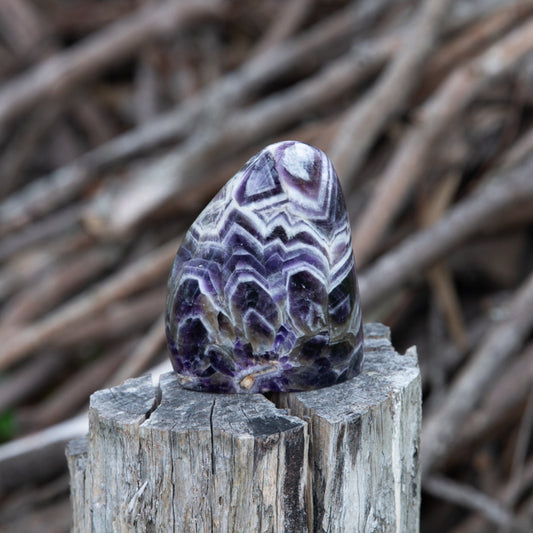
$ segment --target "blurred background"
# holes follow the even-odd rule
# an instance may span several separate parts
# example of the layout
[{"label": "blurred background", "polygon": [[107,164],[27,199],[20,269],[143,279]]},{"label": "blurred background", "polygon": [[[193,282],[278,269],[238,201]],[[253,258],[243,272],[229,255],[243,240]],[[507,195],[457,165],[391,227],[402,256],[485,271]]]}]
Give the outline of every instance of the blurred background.
[{"label": "blurred background", "polygon": [[315,145],[329,154],[342,182],[351,220],[365,322],[380,321],[391,327],[393,343],[399,353],[416,344],[423,376],[424,424],[422,439],[422,532],[533,532],[533,0],[262,0],[254,3],[231,0],[0,0],[0,531],[67,532],[71,522],[64,443],[86,432],[86,411],[90,393],[146,372],[168,368],[162,316],[169,268],[184,232],[221,186],[255,153],[271,142],[292,138]]}]

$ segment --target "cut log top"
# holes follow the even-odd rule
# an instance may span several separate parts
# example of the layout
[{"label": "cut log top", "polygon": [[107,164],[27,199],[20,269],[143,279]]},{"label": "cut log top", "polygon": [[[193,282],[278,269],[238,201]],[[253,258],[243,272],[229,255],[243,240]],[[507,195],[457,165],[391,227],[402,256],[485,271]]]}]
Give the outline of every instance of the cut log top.
[{"label": "cut log top", "polygon": [[88,446],[79,441],[67,449],[71,473],[75,531],[228,531],[295,532],[418,531],[419,491],[418,455],[420,416],[420,381],[415,350],[401,357],[391,346],[388,329],[376,323],[365,326],[365,361],[362,374],[347,382],[320,390],[297,393],[238,395],[200,393],[181,389],[173,373],[162,375],[158,386],[153,386],[151,376],[131,380],[118,387],[97,392],[91,397]]}]

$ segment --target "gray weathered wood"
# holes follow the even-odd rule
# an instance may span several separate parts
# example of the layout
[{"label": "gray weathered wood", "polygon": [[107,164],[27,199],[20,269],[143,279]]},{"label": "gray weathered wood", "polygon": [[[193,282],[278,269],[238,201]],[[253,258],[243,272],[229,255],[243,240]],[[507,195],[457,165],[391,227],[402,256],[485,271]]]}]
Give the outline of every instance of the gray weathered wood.
[{"label": "gray weathered wood", "polygon": [[[87,437],[80,437],[70,441],[67,445],[66,453],[70,474],[71,495],[75,494],[80,495],[85,494],[85,486],[87,459]],[[84,498],[72,498],[73,523],[79,525],[87,523],[85,513],[87,509]]]},{"label": "gray weathered wood", "polygon": [[376,324],[365,326],[366,359],[362,375],[343,384],[311,392],[271,395],[218,395],[181,390],[172,374],[162,375],[158,388],[153,386],[150,376],[131,380],[121,386],[96,392],[91,398],[88,442],[74,441],[67,449],[70,470],[75,532],[127,531],[188,532],[323,532],[417,531],[420,498],[418,456],[421,407],[420,379],[415,355],[398,355],[392,348],[386,327]]},{"label": "gray weathered wood", "polygon": [[387,328],[378,324],[370,324],[365,327],[365,363],[362,375],[351,381],[349,385],[330,387],[325,395],[321,390],[286,395],[282,404],[288,408],[290,413],[310,422],[310,458],[313,498],[313,531],[332,533],[361,532],[418,532],[420,497],[420,478],[418,456],[421,419],[421,387],[416,354],[399,356],[391,346]]}]

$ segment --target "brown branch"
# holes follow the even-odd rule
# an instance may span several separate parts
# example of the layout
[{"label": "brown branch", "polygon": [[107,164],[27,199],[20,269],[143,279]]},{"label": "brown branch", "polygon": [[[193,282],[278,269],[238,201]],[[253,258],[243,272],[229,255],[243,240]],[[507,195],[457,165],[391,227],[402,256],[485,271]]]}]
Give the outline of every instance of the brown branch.
[{"label": "brown branch", "polygon": [[82,288],[89,281],[118,261],[118,255],[115,250],[100,248],[95,248],[84,252],[81,256],[77,254],[60,264],[56,270],[28,288],[24,291],[20,291],[17,296],[10,301],[5,312],[1,315],[2,323],[0,327],[0,332],[7,327],[19,327],[24,323],[41,315],[59,303],[67,296]]},{"label": "brown branch", "polygon": [[60,373],[65,365],[65,361],[55,355],[47,354],[43,354],[42,356],[33,361],[28,362],[20,368],[6,375],[2,382],[0,389],[0,413],[4,412],[16,406],[30,397],[40,393],[49,386],[49,382]]},{"label": "brown branch", "polygon": [[481,17],[449,44],[445,44],[437,51],[429,64],[425,76],[425,89],[429,90],[441,83],[443,75],[475,54],[479,53],[496,39],[500,37],[514,26],[532,13],[533,5],[532,0],[525,0],[517,4],[498,6],[494,12]]},{"label": "brown branch", "polygon": [[381,77],[375,88],[368,92],[366,97],[359,101],[349,113],[330,149],[330,156],[345,189],[349,189],[355,175],[361,167],[366,155],[385,125],[392,116],[404,108],[411,93],[420,79],[420,74],[427,60],[437,43],[439,34],[451,3],[450,0],[427,0],[421,4],[412,28],[408,29],[401,49]]},{"label": "brown branch", "polygon": [[533,459],[530,459],[528,463],[524,465],[517,477],[513,477],[502,491],[504,499],[513,502],[518,501],[525,491],[529,490],[533,485]]},{"label": "brown branch", "polygon": [[509,527],[514,525],[516,532],[522,531],[526,533],[529,529],[517,529],[518,525],[517,519],[498,502],[472,487],[438,476],[431,476],[423,484],[425,491],[437,497],[480,513],[488,520],[494,524],[505,527]]},{"label": "brown branch", "polygon": [[[530,389],[527,399],[526,404],[518,432],[517,440],[513,456],[511,475],[509,486],[520,486],[526,462],[529,445],[532,440],[533,430],[533,389]],[[506,495],[505,502],[508,507],[514,506],[516,502],[516,495],[509,492]]]},{"label": "brown branch", "polygon": [[453,22],[450,25],[449,31],[453,33],[465,30],[469,30],[468,26],[474,24],[481,19],[488,16],[496,10],[507,8],[512,9],[518,6],[516,0],[474,0],[468,3],[462,2],[454,2],[450,15]]},{"label": "brown branch", "polygon": [[26,357],[33,351],[45,345],[56,335],[73,324],[101,310],[111,302],[125,297],[133,292],[162,277],[170,270],[170,266],[180,242],[179,238],[155,250],[121,271],[111,276],[93,289],[88,290],[62,306],[37,323],[28,326],[5,340],[0,355],[0,368],[4,368]]},{"label": "brown branch", "polygon": [[456,205],[433,227],[420,231],[406,240],[381,258],[367,270],[363,272],[359,279],[361,298],[364,306],[368,309],[373,307],[404,283],[410,280],[459,244],[464,242],[482,229],[491,221],[496,220],[501,213],[533,198],[533,158],[530,154],[518,167],[498,172],[489,183],[476,193]]},{"label": "brown branch", "polygon": [[43,108],[38,108],[32,113],[21,127],[19,132],[12,136],[2,155],[0,163],[0,174],[3,178],[0,187],[0,198],[4,198],[19,186],[21,179],[25,174],[26,169],[31,159],[28,155],[38,150],[39,142],[44,136],[49,134],[50,129],[60,117],[60,107],[57,105],[51,105]]},{"label": "brown branch", "polygon": [[[533,484],[533,460],[530,460],[525,466],[518,484],[513,480],[505,485],[502,489],[498,489],[497,494],[497,499],[505,498],[508,493],[517,498]],[[476,532],[481,533],[485,533],[486,529],[486,524],[481,515],[477,514],[469,517],[469,518],[449,532],[452,533],[471,533]],[[530,523],[528,531],[531,531],[531,520],[526,521],[527,512],[520,511],[518,525]],[[511,529],[510,533],[514,533],[516,530]]]},{"label": "brown branch", "polygon": [[427,419],[422,432],[421,461],[423,473],[427,474],[443,460],[453,446],[462,425],[473,408],[478,402],[506,360],[519,349],[533,326],[533,273],[516,292],[510,305],[506,319],[490,331],[451,386],[447,395],[437,412]]},{"label": "brown branch", "polygon": [[281,7],[281,12],[275,14],[274,21],[270,26],[262,37],[260,41],[256,44],[251,53],[251,57],[261,55],[267,50],[286,40],[292,34],[298,29],[304,21],[310,10],[312,2],[311,0],[291,0]]},{"label": "brown branch", "polygon": [[46,41],[51,33],[51,29],[31,3],[24,0],[3,0],[0,4],[0,25],[3,36],[6,40],[15,54],[21,59],[26,61],[36,55],[40,55],[42,48],[46,48]]},{"label": "brown branch", "polygon": [[[469,345],[462,312],[459,299],[455,288],[450,270],[446,263],[441,260],[431,266],[426,273],[429,284],[445,318],[449,332],[456,345],[464,352]],[[426,227],[433,226],[450,205],[460,183],[460,176],[456,173],[450,173],[437,187],[435,192],[422,207],[422,224]]]},{"label": "brown branch", "polygon": [[102,193],[87,214],[88,220],[97,221],[96,228],[101,227],[108,232],[119,234],[129,231],[171,198],[185,188],[205,182],[207,169],[219,159],[226,158],[255,142],[265,139],[291,124],[308,112],[313,111],[328,102],[332,102],[367,78],[383,65],[397,43],[393,36],[365,46],[360,45],[344,56],[332,63],[318,74],[292,86],[284,91],[264,99],[253,107],[211,124],[205,129],[192,136],[176,151],[161,158],[151,165],[138,170],[125,185],[119,188],[111,187],[107,197]]},{"label": "brown branch", "polygon": [[[438,407],[443,394],[445,393],[444,386],[444,376],[447,375],[463,361],[465,356],[464,352],[451,342],[441,342],[424,358],[419,361],[423,382],[431,387],[431,396],[424,401],[424,414],[430,413],[433,407]],[[467,341],[469,346],[476,346],[492,323],[489,317],[478,317],[470,322],[467,329],[468,338]]]},{"label": "brown branch", "polygon": [[[11,297],[23,288],[30,286],[47,273],[56,268],[69,254],[80,252],[94,242],[93,238],[75,226],[71,227],[67,226],[60,229],[61,239],[49,240],[43,237],[44,243],[37,244],[23,253],[18,254],[14,253],[2,258],[6,265],[0,270],[0,301]],[[60,217],[65,223],[72,222],[71,216]]]},{"label": "brown branch", "polygon": [[82,326],[68,328],[59,335],[55,336],[50,342],[53,346],[63,350],[71,350],[86,344],[98,346],[143,332],[154,320],[165,306],[166,287],[162,283],[161,286],[145,291],[140,295],[123,300],[110,302],[108,306],[100,312],[85,319]]},{"label": "brown branch", "polygon": [[22,250],[35,245],[40,242],[57,238],[69,232],[79,224],[80,220],[80,203],[75,203],[65,208],[54,213],[44,219],[38,224],[34,224],[27,227],[21,231],[3,238],[0,242],[0,261],[5,261]]},{"label": "brown branch", "polygon": [[434,97],[427,101],[419,111],[416,123],[406,135],[403,141],[380,179],[371,201],[361,216],[354,234],[354,247],[360,264],[365,264],[371,256],[391,221],[401,207],[408,192],[427,169],[430,153],[438,141],[471,101],[488,83],[516,66],[519,61],[533,48],[533,20],[529,20],[493,46],[480,56],[454,72],[445,82]]},{"label": "brown branch", "polygon": [[[60,49],[58,40],[52,32],[51,26],[46,16],[29,0],[4,0],[0,5],[0,24],[4,24],[9,33],[15,31],[12,47],[20,62],[24,65],[30,59],[34,62],[49,57]],[[86,127],[89,135],[93,137],[95,142],[101,142],[108,140],[114,130],[107,121],[107,116],[102,113],[94,102],[82,93],[74,95],[69,106],[80,123]],[[45,109],[49,112],[51,107],[55,109],[55,114],[63,109],[65,102],[56,102]],[[42,134],[42,127],[36,129],[34,136]],[[29,159],[27,155],[31,150],[24,151],[25,160]],[[34,129],[30,125],[30,133]],[[28,126],[24,125],[25,130]]]},{"label": "brown branch", "polygon": [[[531,387],[533,380],[533,345],[530,345],[524,352],[502,375],[487,393],[481,406],[470,415],[457,438],[454,452],[449,461],[456,460],[460,461],[466,451],[473,449],[479,445],[489,435],[508,427],[510,423],[514,423]],[[431,406],[427,411],[428,416],[436,413],[443,399],[439,399],[438,403],[433,401]]]},{"label": "brown branch", "polygon": [[88,429],[87,413],[85,413],[69,420],[22,438],[0,445],[0,495],[5,495],[15,487],[41,479],[46,479],[63,470],[65,461],[64,452],[67,442],[74,438],[84,435]]},{"label": "brown branch", "polygon": [[112,4],[106,3],[104,4],[91,2],[87,3],[83,2],[70,2],[63,4],[53,2],[50,6],[50,10],[46,13],[50,23],[59,34],[86,34],[129,14],[134,10],[136,4],[132,4],[129,0],[115,0]]},{"label": "brown branch", "polygon": [[147,367],[150,362],[162,349],[165,344],[165,315],[161,314],[153,324],[149,331],[139,343],[131,355],[110,379],[105,387],[111,387],[121,383],[130,378],[138,376]]},{"label": "brown branch", "polygon": [[177,139],[193,131],[196,125],[204,122],[205,117],[217,116],[230,109],[238,102],[246,99],[264,84],[292,70],[299,64],[320,64],[329,59],[335,51],[344,51],[350,46],[347,37],[370,24],[388,4],[389,0],[381,0],[369,6],[356,4],[338,12],[301,35],[270,49],[246,62],[238,69],[210,85],[197,96],[188,99],[185,103],[142,126],[119,136],[82,156],[72,163],[36,180],[0,205],[0,236],[19,228],[42,216],[72,198],[102,169],[141,152],[153,148],[162,143]]},{"label": "brown branch", "polygon": [[42,103],[43,99],[56,98],[64,94],[77,84],[131,53],[143,43],[163,34],[168,33],[215,12],[220,9],[220,2],[216,0],[197,0],[193,2],[178,2],[171,0],[157,5],[145,7],[92,35],[69,49],[50,58],[4,85],[0,92],[0,129],[5,128],[7,122],[22,112],[38,103]]},{"label": "brown branch", "polygon": [[90,364],[85,366],[66,380],[48,396],[34,407],[24,409],[20,415],[19,424],[28,431],[35,431],[56,424],[79,411],[81,407],[87,404],[90,395],[103,386],[108,378],[129,355],[132,349],[132,341],[123,343],[117,348],[108,350],[106,354]]}]

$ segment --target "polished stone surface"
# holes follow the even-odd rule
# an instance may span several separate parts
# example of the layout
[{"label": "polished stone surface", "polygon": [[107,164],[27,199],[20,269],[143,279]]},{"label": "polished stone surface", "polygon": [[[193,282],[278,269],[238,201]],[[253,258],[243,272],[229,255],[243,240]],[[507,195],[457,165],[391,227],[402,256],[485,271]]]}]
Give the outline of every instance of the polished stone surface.
[{"label": "polished stone surface", "polygon": [[166,331],[173,366],[183,387],[210,392],[239,392],[294,391],[316,389],[344,381],[360,373],[363,357],[363,334],[350,227],[338,178],[327,156],[316,148],[293,140],[268,146],[251,159],[221,190],[191,226],[175,258],[168,284]]}]

